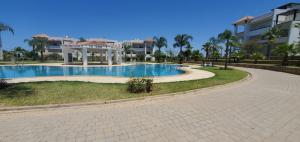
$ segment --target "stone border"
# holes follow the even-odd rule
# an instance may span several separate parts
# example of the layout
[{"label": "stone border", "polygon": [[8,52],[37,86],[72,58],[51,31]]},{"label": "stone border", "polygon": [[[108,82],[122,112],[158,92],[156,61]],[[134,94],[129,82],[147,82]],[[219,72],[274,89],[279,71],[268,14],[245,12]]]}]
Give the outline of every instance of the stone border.
[{"label": "stone border", "polygon": [[[50,76],[48,77],[40,77],[20,78],[8,79],[7,82],[10,83],[20,83],[33,82],[54,81],[79,81],[83,82],[104,83],[120,83],[124,84],[131,78],[127,77],[107,76]],[[189,66],[187,67],[180,67],[181,71],[182,70],[186,72],[184,74],[169,76],[153,77],[154,83],[161,83],[174,82],[181,81],[196,80],[208,78],[212,77],[216,74],[206,71],[197,69],[193,69],[196,67]]]},{"label": "stone border", "polygon": [[[132,101],[145,100],[153,100],[166,98],[179,95],[185,95],[188,93],[192,93],[201,92],[218,88],[221,88],[233,85],[250,80],[253,78],[251,73],[247,72],[248,74],[246,77],[240,80],[224,84],[203,88],[191,90],[180,92],[166,94],[151,96],[147,96],[136,98],[122,99],[114,100],[100,101],[90,102],[78,103],[58,104],[43,105],[27,106],[7,107],[1,108],[0,106],[0,113],[6,112],[9,113],[18,113],[26,111],[35,110],[43,110],[59,108],[64,108],[80,106],[92,106],[109,104],[118,103],[128,102]],[[237,68],[240,69],[242,68]]]}]

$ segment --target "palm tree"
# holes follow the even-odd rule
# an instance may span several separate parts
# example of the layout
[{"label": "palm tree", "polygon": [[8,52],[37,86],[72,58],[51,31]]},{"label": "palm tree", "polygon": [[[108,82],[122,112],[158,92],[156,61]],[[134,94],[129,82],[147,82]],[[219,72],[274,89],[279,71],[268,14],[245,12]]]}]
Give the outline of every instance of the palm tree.
[{"label": "palm tree", "polygon": [[19,57],[22,55],[26,55],[25,54],[27,51],[23,48],[19,46],[15,48],[14,51],[18,58]]},{"label": "palm tree", "polygon": [[283,57],[282,60],[282,65],[284,66],[288,65],[288,59],[289,55],[293,55],[297,54],[296,48],[295,48],[294,44],[290,44],[290,45],[286,43],[281,45],[280,45],[276,47],[276,48],[272,51],[278,55]]},{"label": "palm tree", "polygon": [[219,34],[218,37],[220,40],[221,41],[224,43],[225,43],[226,48],[225,51],[225,62],[224,69],[227,69],[228,63],[228,58],[230,53],[228,52],[230,52],[229,49],[230,48],[236,45],[236,39],[238,39],[234,36],[233,35],[231,31],[226,29],[223,33]]},{"label": "palm tree", "polygon": [[271,54],[271,50],[274,46],[277,38],[281,37],[280,36],[281,31],[278,28],[274,27],[270,29],[267,32],[262,35],[262,39],[264,39],[268,41],[267,52],[266,57],[267,55],[267,59],[270,59]]},{"label": "palm tree", "polygon": [[186,51],[183,52],[184,57],[185,55],[185,60],[189,62],[191,61],[192,55],[192,49],[194,48],[190,45],[186,47]]},{"label": "palm tree", "polygon": [[155,37],[153,38],[154,40],[154,45],[158,48],[159,54],[158,58],[158,62],[160,62],[161,57],[161,53],[160,55],[161,52],[161,48],[163,47],[166,47],[167,49],[167,42],[166,38],[162,37]]},{"label": "palm tree", "polygon": [[251,58],[254,60],[254,64],[257,64],[259,59],[263,59],[264,57],[262,53],[258,52],[253,52],[255,53],[252,53]]},{"label": "palm tree", "polygon": [[178,57],[179,55],[179,63],[182,64],[183,58],[183,48],[187,48],[190,47],[190,41],[193,40],[193,37],[187,34],[180,34],[178,35],[174,38],[175,42],[173,45],[174,48],[180,48],[180,51]]},{"label": "palm tree", "polygon": [[37,37],[30,40],[28,39],[23,40],[29,44],[27,45],[29,45],[33,47],[33,51],[36,52],[38,52],[39,50],[41,57],[41,61],[45,60],[44,59],[44,57],[43,53],[45,52],[46,46],[47,48],[49,41],[48,43],[48,38],[42,37]]},{"label": "palm tree", "polygon": [[256,52],[262,47],[261,44],[258,44],[257,40],[249,40],[245,42],[242,44],[241,51],[242,49],[245,53],[245,57],[247,58],[250,58],[250,54],[251,55],[255,52]]},{"label": "palm tree", "polygon": [[211,43],[212,48],[212,52],[211,55],[213,59],[214,57],[214,60],[212,60],[212,66],[214,66],[214,62],[216,62],[221,55],[220,50],[222,50],[222,46],[219,45],[221,41],[220,40],[220,39],[215,37],[211,37],[209,40]]},{"label": "palm tree", "polygon": [[202,58],[203,57],[199,50],[196,50],[192,51],[192,59],[195,61],[200,61]]},{"label": "palm tree", "polygon": [[211,51],[212,49],[212,43],[211,42],[207,42],[203,45],[202,46],[202,50],[205,51],[205,58],[208,59]]},{"label": "palm tree", "polygon": [[125,59],[125,63],[127,60],[127,53],[130,52],[131,53],[131,57],[132,59],[132,54],[131,50],[132,46],[130,45],[124,45]]},{"label": "palm tree", "polygon": [[4,24],[5,23],[0,22],[0,60],[3,60],[3,52],[2,47],[3,49],[2,44],[1,32],[7,31],[12,33],[13,35],[14,33],[14,32],[13,28],[8,25]]}]

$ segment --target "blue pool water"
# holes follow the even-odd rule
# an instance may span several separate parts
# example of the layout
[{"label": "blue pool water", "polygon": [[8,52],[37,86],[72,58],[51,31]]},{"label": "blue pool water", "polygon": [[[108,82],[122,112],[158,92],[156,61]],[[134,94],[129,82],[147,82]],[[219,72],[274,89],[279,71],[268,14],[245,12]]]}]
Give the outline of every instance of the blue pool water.
[{"label": "blue pool water", "polygon": [[101,67],[76,67],[66,66],[62,67],[58,66],[25,66],[27,65],[21,66],[0,66],[0,78],[8,79],[11,78],[20,78],[33,77],[56,76],[108,76],[131,77],[142,77],[146,76],[150,77],[155,76],[168,76],[182,74],[185,72],[178,69],[179,65],[161,64],[136,64],[138,65],[123,66]]}]

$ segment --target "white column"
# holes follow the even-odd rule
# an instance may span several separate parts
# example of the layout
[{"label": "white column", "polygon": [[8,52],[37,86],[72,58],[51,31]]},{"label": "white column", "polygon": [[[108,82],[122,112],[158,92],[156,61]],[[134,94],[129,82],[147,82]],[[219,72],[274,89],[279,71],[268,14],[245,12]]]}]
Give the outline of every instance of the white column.
[{"label": "white column", "polygon": [[112,63],[112,51],[111,47],[108,47],[107,55],[109,56],[107,56],[108,60],[107,58],[108,62],[108,66],[109,64],[111,67]]},{"label": "white column", "polygon": [[114,55],[113,62],[117,64],[118,62],[118,55],[117,50],[114,50]]},{"label": "white column", "polygon": [[122,62],[123,55],[122,57],[122,51],[120,49],[118,53],[119,55],[119,64],[122,64],[123,60]]},{"label": "white column", "polygon": [[64,47],[62,48],[63,54],[64,63],[65,65],[69,64],[68,57],[68,48]]},{"label": "white column", "polygon": [[83,47],[82,50],[82,56],[83,60],[82,58],[83,64],[85,66],[89,65],[88,64],[87,55],[87,48]]},{"label": "white column", "polygon": [[130,62],[134,61],[133,60],[132,57],[133,59],[133,53],[131,52],[133,52],[131,48],[130,53]]}]

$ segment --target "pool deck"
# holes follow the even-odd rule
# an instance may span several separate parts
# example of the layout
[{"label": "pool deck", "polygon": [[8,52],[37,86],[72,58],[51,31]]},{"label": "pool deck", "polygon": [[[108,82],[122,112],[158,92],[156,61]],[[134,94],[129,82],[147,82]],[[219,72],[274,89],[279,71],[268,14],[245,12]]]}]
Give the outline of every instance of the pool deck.
[{"label": "pool deck", "polygon": [[[24,78],[20,78],[10,79],[6,81],[9,83],[18,83],[31,82],[52,81],[80,81],[84,82],[105,83],[125,83],[131,78],[125,77],[105,76],[50,76],[48,77],[38,77]],[[180,67],[180,69],[185,71],[186,73],[180,75],[168,76],[157,77],[153,77],[154,83],[159,83],[174,82],[181,81],[196,80],[208,78],[212,77],[216,74],[206,71],[200,70],[194,68],[198,68],[201,66],[188,66],[184,67]],[[52,63],[48,64],[27,64],[25,65],[46,66],[66,66],[59,63]],[[93,67],[106,66],[108,65],[90,65],[87,67]],[[82,66],[80,65],[66,65],[69,66]],[[133,65],[131,64],[122,64],[122,66],[127,65]],[[117,66],[121,66],[119,65],[114,65]]]}]

